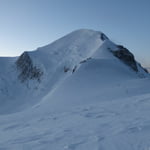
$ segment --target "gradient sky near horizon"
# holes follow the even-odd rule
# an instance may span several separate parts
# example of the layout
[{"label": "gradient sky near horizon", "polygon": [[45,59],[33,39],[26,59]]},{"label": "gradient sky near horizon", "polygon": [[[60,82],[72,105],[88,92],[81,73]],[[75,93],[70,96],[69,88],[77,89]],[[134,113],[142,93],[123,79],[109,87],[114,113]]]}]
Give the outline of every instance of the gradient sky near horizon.
[{"label": "gradient sky near horizon", "polygon": [[0,0],[0,56],[16,56],[20,55],[24,51],[33,50],[38,47],[46,45],[59,38],[74,30],[83,28],[92,29],[104,32],[110,39],[119,44],[122,44],[126,47],[132,52],[133,52],[137,60],[145,66],[150,66],[150,24],[150,0]]}]

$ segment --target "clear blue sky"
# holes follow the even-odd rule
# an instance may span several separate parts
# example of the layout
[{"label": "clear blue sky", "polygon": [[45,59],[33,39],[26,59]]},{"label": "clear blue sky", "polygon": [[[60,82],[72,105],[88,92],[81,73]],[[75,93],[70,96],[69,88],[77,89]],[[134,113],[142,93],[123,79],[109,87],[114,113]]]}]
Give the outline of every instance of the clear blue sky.
[{"label": "clear blue sky", "polygon": [[115,42],[122,44],[126,47],[132,52],[133,52],[137,60],[145,66],[150,66],[150,0],[0,0],[0,56],[13,56],[20,55],[24,51],[37,49],[35,48],[45,45],[74,30],[81,28],[87,28],[97,30],[104,32],[107,36]]}]

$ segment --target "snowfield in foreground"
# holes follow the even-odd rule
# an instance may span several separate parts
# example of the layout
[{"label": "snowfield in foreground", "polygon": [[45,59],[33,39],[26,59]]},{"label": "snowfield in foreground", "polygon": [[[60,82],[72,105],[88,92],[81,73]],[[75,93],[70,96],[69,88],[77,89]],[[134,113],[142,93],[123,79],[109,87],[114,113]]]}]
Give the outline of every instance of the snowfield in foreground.
[{"label": "snowfield in foreground", "polygon": [[0,64],[1,68],[0,73],[0,150],[150,150],[150,144],[150,77],[148,72],[134,59],[134,55],[127,49],[121,45],[117,45],[108,39],[103,33],[91,30],[82,29],[71,33],[49,45],[41,47],[34,51],[28,52],[24,52],[20,57],[10,58],[0,58]]},{"label": "snowfield in foreground", "polygon": [[60,112],[48,112],[48,110],[39,110],[40,106],[38,107],[23,113],[18,113],[13,115],[5,116],[5,115],[0,117],[0,133],[1,137],[0,144],[0,149],[5,150],[50,150],[48,149],[57,150],[122,150],[149,150],[150,144],[150,116],[149,118],[150,110],[150,94],[143,95],[137,96],[130,97],[130,98],[97,102],[93,104],[83,105],[75,107],[72,110]]}]

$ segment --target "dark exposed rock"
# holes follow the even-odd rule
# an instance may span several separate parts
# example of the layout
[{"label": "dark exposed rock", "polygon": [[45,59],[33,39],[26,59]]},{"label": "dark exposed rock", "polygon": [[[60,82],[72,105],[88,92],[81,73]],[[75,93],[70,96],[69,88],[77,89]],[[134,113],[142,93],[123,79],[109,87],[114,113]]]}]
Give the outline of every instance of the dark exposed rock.
[{"label": "dark exposed rock", "polygon": [[125,63],[127,65],[133,69],[134,71],[138,72],[138,70],[136,62],[134,58],[134,55],[127,49],[121,45],[116,46],[118,47],[118,51],[117,49],[116,51],[110,50],[113,54],[115,56]]},{"label": "dark exposed rock", "polygon": [[91,59],[91,57],[90,57],[86,59],[81,61],[80,64],[84,63]]},{"label": "dark exposed rock", "polygon": [[73,74],[76,70],[78,68],[76,67],[78,66],[75,66],[72,71]]},{"label": "dark exposed rock", "polygon": [[108,39],[108,38],[105,34],[101,33],[101,40],[104,41]]},{"label": "dark exposed rock", "polygon": [[67,67],[65,66],[64,66],[64,71],[65,73],[69,71],[71,69]]},{"label": "dark exposed rock", "polygon": [[148,73],[149,73],[147,69],[142,67],[145,72]]},{"label": "dark exposed rock", "polygon": [[18,76],[19,79],[23,82],[27,80],[28,79],[35,79],[39,81],[40,81],[40,79],[43,74],[43,73],[40,69],[33,65],[33,63],[28,53],[26,52],[24,52],[18,59],[16,62],[17,67],[20,72],[20,74]]}]

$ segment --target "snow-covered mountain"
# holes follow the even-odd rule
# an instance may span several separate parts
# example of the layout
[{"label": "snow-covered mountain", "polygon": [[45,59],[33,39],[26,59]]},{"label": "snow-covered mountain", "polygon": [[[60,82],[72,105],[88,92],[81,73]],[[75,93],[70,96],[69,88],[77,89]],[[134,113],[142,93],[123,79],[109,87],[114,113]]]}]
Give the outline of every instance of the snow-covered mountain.
[{"label": "snow-covered mountain", "polygon": [[150,113],[148,108],[150,95],[150,82],[149,73],[135,59],[133,54],[124,46],[113,43],[104,33],[91,30],[82,29],[73,32],[50,44],[39,48],[37,50],[24,52],[21,56],[13,58],[0,58],[0,121],[0,138],[4,138],[0,142],[0,149],[22,150],[31,149],[50,150],[48,149],[58,150],[62,149],[67,150],[98,150],[102,149],[107,150],[134,150],[144,150],[144,148],[149,148],[150,119],[145,115]]},{"label": "snow-covered mountain", "polygon": [[[6,113],[19,111],[28,107],[30,107],[40,101],[48,94],[65,78],[76,72],[82,72],[85,68],[84,79],[89,78],[89,81],[83,81],[86,83],[90,81],[93,85],[92,89],[94,89],[95,84],[101,85],[104,80],[108,84],[107,80],[111,80],[115,82],[121,78],[121,80],[147,76],[145,70],[136,62],[132,53],[122,46],[115,44],[108,39],[103,33],[90,30],[77,30],[49,45],[41,47],[34,51],[28,52],[24,52],[20,57],[12,58],[0,58],[1,69],[0,74],[0,104],[0,113]],[[91,79],[88,77],[92,74]],[[96,79],[92,80],[92,76]]]}]

